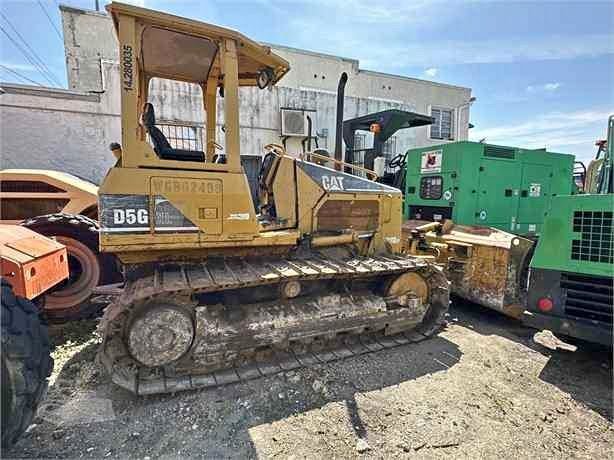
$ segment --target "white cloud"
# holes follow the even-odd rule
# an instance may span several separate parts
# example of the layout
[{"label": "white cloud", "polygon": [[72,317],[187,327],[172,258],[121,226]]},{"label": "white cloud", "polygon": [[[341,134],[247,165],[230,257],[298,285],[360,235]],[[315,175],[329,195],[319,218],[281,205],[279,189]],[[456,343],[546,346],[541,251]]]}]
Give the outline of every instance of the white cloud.
[{"label": "white cloud", "polygon": [[[371,20],[375,13],[362,11],[357,7],[351,7],[351,20],[341,15],[339,20],[335,20],[335,27],[327,30],[326,41],[314,42],[312,37],[321,35],[321,24],[310,16],[293,18],[288,21],[293,32],[292,39],[294,46],[340,55],[361,60],[369,60],[377,70],[390,71],[409,66],[440,68],[447,65],[509,63],[545,60],[563,60],[601,56],[614,53],[614,33],[576,34],[560,35],[504,37],[487,40],[407,40],[400,28],[390,25],[383,29],[379,40],[369,39],[360,25]],[[428,15],[439,8],[426,8],[421,4]],[[444,20],[430,17],[431,23]],[[427,19],[421,18],[421,24],[428,23]],[[398,17],[405,16],[401,12]],[[357,19],[353,16],[356,11]]]},{"label": "white cloud", "polygon": [[[335,18],[335,28],[342,22],[349,26],[358,23],[389,27],[394,24],[406,27],[410,24],[429,23],[435,20],[439,21],[448,19],[453,16],[453,6],[444,0],[414,0],[403,2],[392,1],[352,0],[310,0],[306,3],[316,12],[326,11],[327,16]],[[257,0],[258,2],[278,11],[283,11],[287,13],[295,2],[291,0],[277,1]],[[313,17],[302,18],[313,23]],[[317,28],[321,27],[321,21],[315,21]],[[436,4],[445,5],[447,8],[437,8]]]},{"label": "white cloud", "polygon": [[383,58],[398,56],[394,61],[398,66],[407,65],[422,65],[426,62],[441,65],[465,64],[470,63],[486,64],[491,63],[508,63],[524,61],[572,59],[582,57],[597,56],[614,53],[614,34],[593,34],[576,36],[550,36],[531,39],[527,38],[481,41],[446,41],[408,44],[397,48],[393,47],[385,51]]},{"label": "white cloud", "polygon": [[555,83],[548,83],[543,86],[544,90],[549,91],[555,91],[561,87],[561,83],[557,82],[553,82]]},{"label": "white cloud", "polygon": [[424,76],[429,78],[433,78],[437,76],[439,72],[439,69],[434,67],[433,67],[426,69],[424,72]]},{"label": "white cloud", "polygon": [[527,92],[532,92],[530,93],[539,92],[547,92],[552,93],[558,90],[562,85],[560,82],[552,82],[548,83],[539,85],[530,85],[526,87]]},{"label": "white cloud", "polygon": [[516,124],[481,128],[479,126],[469,131],[473,141],[485,138],[487,143],[507,145],[529,148],[541,148],[545,147],[551,150],[575,154],[585,159],[590,158],[594,149],[594,143],[596,139],[604,137],[607,124],[608,117],[614,110],[582,110],[570,112],[552,112],[539,115],[524,122]]},{"label": "white cloud", "polygon": [[27,64],[23,64],[13,63],[1,61],[0,64],[1,65],[8,68],[12,70],[29,72],[32,71],[37,71],[37,70],[34,66]]}]

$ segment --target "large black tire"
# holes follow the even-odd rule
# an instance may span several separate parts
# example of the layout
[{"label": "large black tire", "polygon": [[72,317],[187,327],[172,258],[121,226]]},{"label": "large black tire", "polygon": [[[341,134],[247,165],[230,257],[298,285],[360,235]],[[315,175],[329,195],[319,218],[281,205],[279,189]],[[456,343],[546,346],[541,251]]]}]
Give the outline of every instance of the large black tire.
[{"label": "large black tire", "polygon": [[70,275],[68,279],[57,286],[40,298],[44,316],[51,322],[60,322],[91,318],[99,316],[105,304],[90,302],[93,289],[100,284],[114,283],[122,279],[114,256],[100,253],[98,240],[99,226],[96,221],[82,215],[58,214],[50,214],[29,219],[22,224],[28,228],[47,237],[53,237],[59,242],[65,245],[67,249]]},{"label": "large black tire", "polygon": [[1,382],[1,439],[2,447],[9,447],[21,436],[31,423],[39,404],[46,394],[48,382],[53,366],[47,328],[41,321],[37,307],[26,299],[15,296],[10,285],[2,278],[1,283]]}]

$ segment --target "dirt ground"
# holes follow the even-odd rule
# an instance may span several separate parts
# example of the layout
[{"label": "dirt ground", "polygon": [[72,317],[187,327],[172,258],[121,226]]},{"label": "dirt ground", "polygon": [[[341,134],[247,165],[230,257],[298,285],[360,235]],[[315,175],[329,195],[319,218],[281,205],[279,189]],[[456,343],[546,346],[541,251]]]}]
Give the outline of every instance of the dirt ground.
[{"label": "dirt ground", "polygon": [[[614,427],[612,423],[612,352],[599,347],[580,347],[577,351],[553,350],[533,340],[534,331],[496,313],[473,305],[456,305],[451,308],[448,327],[431,340],[226,387],[160,396],[139,398],[113,385],[93,361],[98,341],[93,335],[94,322],[80,323],[56,334],[55,369],[46,402],[40,409],[34,425],[17,445],[1,454],[3,458],[153,458],[157,457],[244,458],[352,458],[437,457],[480,458],[611,458],[614,447]],[[552,346],[553,340],[546,334],[539,334],[541,343]]]}]

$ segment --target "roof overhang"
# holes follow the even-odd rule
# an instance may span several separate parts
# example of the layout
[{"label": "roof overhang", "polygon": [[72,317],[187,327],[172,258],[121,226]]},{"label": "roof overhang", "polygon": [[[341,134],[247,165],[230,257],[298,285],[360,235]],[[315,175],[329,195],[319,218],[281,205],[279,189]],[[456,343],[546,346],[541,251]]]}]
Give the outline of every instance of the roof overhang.
[{"label": "roof overhang", "polygon": [[[208,54],[211,50],[211,42],[218,44],[228,39],[235,41],[237,46],[239,77],[240,86],[255,86],[258,73],[263,68],[271,69],[273,76],[272,84],[276,84],[289,70],[289,63],[271,51],[270,47],[262,45],[234,30],[169,14],[121,3],[113,2],[105,7],[112,18],[116,31],[119,35],[120,16],[133,17],[137,23],[142,26],[142,34],[149,33],[153,30],[157,31],[159,43],[164,43],[165,32],[170,40],[169,49],[175,44],[174,54],[157,53],[159,57],[168,57],[168,63],[152,62],[150,57],[149,67],[144,69],[148,75],[170,78],[176,77],[181,80],[199,83],[207,79],[202,74],[203,68],[212,66],[205,62],[198,66],[198,53],[204,52],[203,61],[213,61]],[[173,62],[178,62],[176,71],[171,70]],[[188,48],[181,47],[182,43],[191,44]],[[178,52],[187,53],[183,60]]]},{"label": "roof overhang", "polygon": [[362,130],[369,131],[372,124],[378,123],[381,129],[378,135],[379,141],[384,142],[400,129],[410,128],[431,125],[435,121],[433,117],[413,112],[410,112],[397,109],[390,109],[343,121],[343,135],[346,145],[353,146],[353,135],[356,130]]}]

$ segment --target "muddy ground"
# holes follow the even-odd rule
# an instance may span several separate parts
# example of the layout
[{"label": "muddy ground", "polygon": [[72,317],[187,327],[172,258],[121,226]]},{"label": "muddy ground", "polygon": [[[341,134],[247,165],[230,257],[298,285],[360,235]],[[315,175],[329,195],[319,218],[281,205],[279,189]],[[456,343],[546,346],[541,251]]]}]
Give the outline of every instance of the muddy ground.
[{"label": "muddy ground", "polygon": [[[139,398],[113,385],[93,360],[97,345],[92,322],[74,325],[63,333],[56,331],[56,365],[45,406],[41,407],[34,424],[16,446],[1,453],[3,457],[38,458],[152,458],[161,457],[246,458],[353,458],[360,456],[375,458],[413,457],[430,458],[449,456],[464,458],[612,458],[614,435],[612,420],[612,352],[598,347],[580,347],[577,351],[553,350],[533,340],[534,331],[489,310],[470,305],[453,305],[447,328],[431,340],[221,388],[160,396]],[[551,347],[555,344],[546,333],[536,339]]]}]

